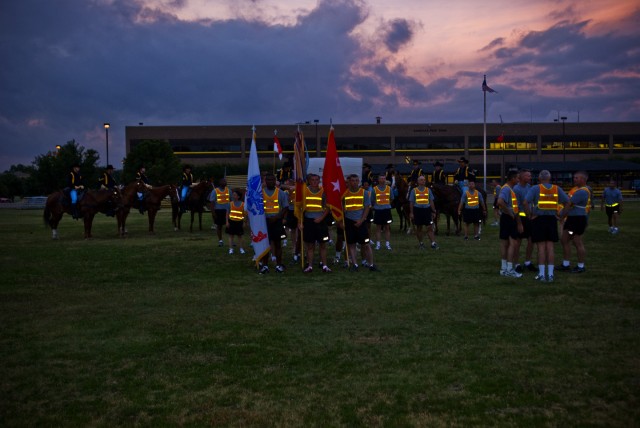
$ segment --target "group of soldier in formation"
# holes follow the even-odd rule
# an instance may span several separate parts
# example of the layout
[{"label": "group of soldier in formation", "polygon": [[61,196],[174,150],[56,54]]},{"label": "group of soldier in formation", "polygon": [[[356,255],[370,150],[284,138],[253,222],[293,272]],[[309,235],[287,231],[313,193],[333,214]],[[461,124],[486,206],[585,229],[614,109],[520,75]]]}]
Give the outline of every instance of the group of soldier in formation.
[{"label": "group of soldier in formation", "polygon": [[[342,252],[346,252],[345,267],[356,272],[362,267],[374,272],[380,271],[373,259],[373,248],[391,250],[390,233],[392,203],[398,195],[393,166],[389,164],[385,173],[374,176],[369,164],[364,164],[363,179],[355,173],[346,177],[347,188],[342,197],[343,219],[337,222],[333,218],[317,174],[309,174],[303,188],[302,223],[295,214],[295,185],[290,166],[286,165],[276,175],[269,173],[264,176],[263,201],[271,252],[259,261],[259,274],[269,273],[269,261],[275,263],[275,273],[285,272],[282,247],[287,245],[287,230],[294,245],[293,262],[305,261],[303,273],[313,272],[315,252],[318,246],[319,269],[327,274],[333,270],[328,265],[327,247],[330,242],[335,244],[334,264],[341,263]],[[573,188],[567,193],[558,184],[552,184],[549,170],[540,171],[537,185],[531,185],[532,176],[529,170],[510,170],[503,185],[494,182],[494,226],[499,226],[501,264],[499,275],[521,279],[525,270],[536,272],[534,280],[553,283],[556,270],[582,273],[586,271],[585,263],[586,253],[583,236],[587,228],[589,213],[592,207],[593,191],[587,186],[588,174],[583,170],[573,174]],[[221,178],[209,197],[219,245],[224,246],[223,229],[228,236],[229,254],[246,253],[243,242],[244,228],[247,218],[241,189],[229,189],[225,178]],[[435,198],[418,163],[414,161],[414,167],[408,178],[409,190],[407,195],[410,219],[414,226],[419,248],[425,248],[424,233],[429,239],[428,245],[436,251],[439,247],[434,237]],[[475,173],[462,156],[453,181],[462,189],[458,210],[464,221],[464,240],[469,239],[468,226],[473,225],[474,240],[480,240],[480,224],[487,215],[486,201],[475,186]],[[602,193],[601,209],[606,209],[610,234],[618,233],[618,217],[622,212],[622,194],[612,179]],[[77,192],[84,188],[78,165],[73,165],[68,180],[73,213],[77,212]],[[184,166],[179,197],[184,200],[194,184],[190,166]],[[112,176],[113,167],[109,164],[100,179],[101,188],[114,188],[117,184]],[[435,162],[432,182],[444,184],[446,179],[441,162]],[[554,243],[562,243],[563,261],[555,267]],[[144,167],[137,170],[136,179],[150,186]],[[524,265],[517,263],[523,239],[526,243]],[[572,267],[570,261],[572,246],[576,250],[577,264]],[[329,227],[336,224],[335,243],[330,237]],[[537,248],[537,268],[532,262],[534,243]],[[375,227],[375,240],[370,240],[372,222]]]}]

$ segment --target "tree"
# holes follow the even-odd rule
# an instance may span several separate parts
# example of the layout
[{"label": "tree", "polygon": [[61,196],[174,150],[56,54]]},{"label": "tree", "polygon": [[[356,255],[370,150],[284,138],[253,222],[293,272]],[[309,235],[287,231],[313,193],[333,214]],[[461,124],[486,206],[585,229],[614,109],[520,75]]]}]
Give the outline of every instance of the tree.
[{"label": "tree", "polygon": [[99,172],[96,167],[99,157],[97,151],[90,149],[85,151],[84,147],[78,145],[75,140],[71,140],[64,145],[56,152],[50,152],[46,154],[37,156],[33,162],[35,168],[32,174],[30,182],[31,191],[40,194],[48,194],[66,187],[68,175],[73,164],[79,164],[84,183],[87,188],[97,188],[98,184]]},{"label": "tree", "polygon": [[124,161],[123,176],[123,184],[134,180],[136,173],[141,166],[145,166],[146,174],[153,185],[175,184],[179,180],[181,172],[180,161],[175,155],[169,143],[165,141],[155,140],[144,140],[134,147]]}]

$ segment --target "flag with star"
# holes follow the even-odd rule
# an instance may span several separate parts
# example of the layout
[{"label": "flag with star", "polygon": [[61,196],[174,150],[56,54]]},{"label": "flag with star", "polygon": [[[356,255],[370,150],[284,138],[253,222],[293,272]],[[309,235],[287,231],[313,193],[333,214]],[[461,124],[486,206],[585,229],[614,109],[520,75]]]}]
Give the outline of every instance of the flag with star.
[{"label": "flag with star", "polygon": [[336,221],[341,221],[343,217],[342,197],[346,189],[346,185],[342,169],[338,155],[334,135],[334,129],[331,127],[329,134],[326,154],[322,177],[323,189],[326,196],[326,204],[331,210],[333,216]]}]

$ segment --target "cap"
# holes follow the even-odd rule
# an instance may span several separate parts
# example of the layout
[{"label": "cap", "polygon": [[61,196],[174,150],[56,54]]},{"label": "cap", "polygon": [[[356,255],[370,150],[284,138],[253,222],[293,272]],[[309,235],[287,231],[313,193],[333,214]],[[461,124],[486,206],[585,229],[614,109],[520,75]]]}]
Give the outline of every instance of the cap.
[{"label": "cap", "polygon": [[107,164],[106,170],[114,170],[114,169],[113,165],[109,164],[108,166]]},{"label": "cap", "polygon": [[80,165],[78,163],[74,163],[71,167],[71,169],[78,168],[80,168]]},{"label": "cap", "polygon": [[413,160],[413,165],[420,165],[421,163],[421,162],[417,160]]},{"label": "cap", "polygon": [[468,162],[468,160],[463,156],[459,158],[458,161],[459,162],[469,163]]},{"label": "cap", "polygon": [[188,170],[186,169],[191,169],[191,166],[187,164],[183,166],[183,171]]},{"label": "cap", "polygon": [[443,167],[443,165],[440,161],[436,161],[434,164],[435,168],[436,167],[438,166]]}]

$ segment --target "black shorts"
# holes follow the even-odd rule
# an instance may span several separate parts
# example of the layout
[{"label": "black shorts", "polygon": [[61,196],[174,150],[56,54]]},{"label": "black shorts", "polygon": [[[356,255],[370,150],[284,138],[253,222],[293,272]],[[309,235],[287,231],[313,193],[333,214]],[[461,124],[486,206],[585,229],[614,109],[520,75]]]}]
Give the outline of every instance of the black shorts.
[{"label": "black shorts", "polygon": [[303,239],[305,243],[326,242],[329,240],[327,223],[324,220],[319,223],[315,223],[313,218],[304,217],[303,226]]},{"label": "black shorts", "polygon": [[226,233],[230,235],[241,236],[244,234],[244,230],[243,226],[244,222],[242,221],[229,220],[229,226],[225,228]]},{"label": "black shorts", "polygon": [[482,216],[481,210],[478,208],[474,209],[464,208],[463,211],[463,219],[464,223],[469,224],[477,224],[481,222]]},{"label": "black shorts", "polygon": [[362,245],[369,242],[369,236],[366,224],[366,222],[364,222],[358,227],[355,226],[355,221],[345,218],[345,226],[346,240],[347,244],[355,244],[357,243]]},{"label": "black shorts", "polygon": [[291,229],[293,229],[297,228],[298,224],[298,219],[295,215],[295,212],[292,210],[288,210],[286,220],[286,226]]},{"label": "black shorts", "polygon": [[433,224],[432,213],[431,207],[423,208],[415,207],[413,208],[414,220],[414,224],[417,226],[425,225],[429,226]]},{"label": "black shorts", "polygon": [[563,227],[563,231],[567,231],[571,234],[580,236],[585,232],[587,225],[587,216],[568,216],[565,222]]},{"label": "black shorts", "polygon": [[494,200],[493,204],[493,208],[496,209],[498,209],[499,208],[497,203],[499,198],[497,196]]},{"label": "black shorts", "polygon": [[284,233],[284,229],[282,219],[273,220],[267,217],[266,219],[267,223],[267,231],[270,241],[282,241]]},{"label": "black shorts", "polygon": [[609,219],[613,216],[614,213],[619,213],[619,205],[614,207],[605,206],[605,210],[607,215]]},{"label": "black shorts", "polygon": [[519,236],[520,239],[527,239],[532,236],[531,235],[531,222],[529,218],[525,216],[520,216],[520,219],[523,226],[523,231]]},{"label": "black shorts", "polygon": [[530,221],[531,227],[531,234],[532,242],[536,243],[548,241],[554,242],[558,242],[559,238],[556,215],[541,215]]},{"label": "black shorts", "polygon": [[514,239],[518,239],[519,235],[517,225],[517,221],[510,216],[503,213],[500,217],[500,227],[499,238],[502,240],[507,240],[510,238]]},{"label": "black shorts", "polygon": [[391,224],[392,222],[392,217],[391,210],[390,208],[388,209],[382,209],[374,210],[373,219],[374,224],[378,225],[382,225]]},{"label": "black shorts", "polygon": [[217,226],[222,226],[226,225],[227,217],[227,210],[225,209],[215,209],[214,212],[215,216],[215,220],[214,221]]}]

